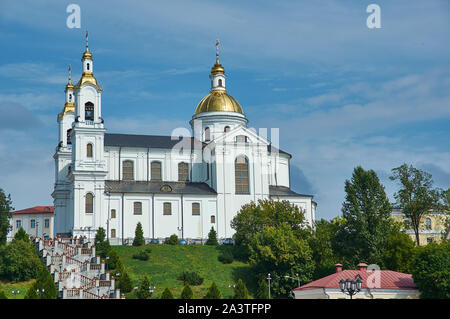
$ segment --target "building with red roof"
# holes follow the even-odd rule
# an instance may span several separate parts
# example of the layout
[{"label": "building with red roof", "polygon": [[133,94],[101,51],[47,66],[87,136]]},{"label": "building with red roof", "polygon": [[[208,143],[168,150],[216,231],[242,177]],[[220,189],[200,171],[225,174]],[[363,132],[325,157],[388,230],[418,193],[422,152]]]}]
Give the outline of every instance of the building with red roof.
[{"label": "building with red roof", "polygon": [[292,291],[296,299],[348,299],[351,297],[341,291],[339,283],[342,280],[346,281],[347,279],[354,280],[359,276],[361,280],[361,290],[352,299],[415,299],[419,298],[420,293],[414,282],[411,274],[402,273],[389,270],[379,270],[378,267],[371,267],[364,263],[357,264],[357,270],[343,270],[341,264],[336,264],[336,272],[330,275],[293,289]]},{"label": "building with red roof", "polygon": [[15,234],[21,227],[31,236],[46,238],[54,238],[54,206],[36,206],[34,207],[28,208],[21,210],[16,211],[12,213],[12,217],[10,221],[11,225],[11,229],[8,235],[7,241],[11,241]]}]

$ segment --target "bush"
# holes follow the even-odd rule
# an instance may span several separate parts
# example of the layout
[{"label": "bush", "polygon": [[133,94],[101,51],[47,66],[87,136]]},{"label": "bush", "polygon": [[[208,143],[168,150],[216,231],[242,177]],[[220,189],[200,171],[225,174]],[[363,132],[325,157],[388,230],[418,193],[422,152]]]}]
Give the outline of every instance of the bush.
[{"label": "bush", "polygon": [[174,234],[172,235],[171,235],[168,241],[168,244],[173,245],[177,245],[178,243],[178,236]]},{"label": "bush", "polygon": [[5,246],[2,250],[0,257],[1,271],[0,276],[10,281],[16,282],[19,281],[27,281],[38,276],[38,271],[42,265],[34,247],[33,244],[25,242],[21,240],[14,240]]},{"label": "bush", "polygon": [[208,290],[207,293],[204,297],[204,299],[222,299],[222,295],[217,286],[215,282],[214,281]]},{"label": "bush", "polygon": [[124,272],[120,274],[119,281],[119,287],[122,293],[123,292],[130,292],[132,289],[132,283],[131,279],[126,271],[122,271]]},{"label": "bush", "polygon": [[119,256],[115,250],[111,249],[110,249],[108,253],[108,259],[106,259],[106,263],[108,270],[116,269],[118,265],[120,257]]},{"label": "bush", "polygon": [[147,261],[149,258],[149,253],[148,255],[147,251],[141,251],[136,254],[133,254],[132,258],[135,259],[141,260],[143,261]]},{"label": "bush", "polygon": [[213,227],[211,227],[211,229],[208,234],[208,239],[205,244],[208,245],[218,245],[217,234]]},{"label": "bush", "polygon": [[218,260],[223,263],[225,264],[229,264],[232,263],[234,258],[232,253],[231,250],[224,250],[220,256],[219,254]]},{"label": "bush", "polygon": [[0,299],[8,299],[4,291],[0,291]]},{"label": "bush", "polygon": [[135,230],[135,237],[133,241],[133,246],[140,246],[145,244],[144,236],[143,232],[142,225],[139,221],[138,223]]},{"label": "bush", "polygon": [[150,281],[146,275],[145,275],[142,280],[140,285],[137,291],[137,297],[140,299],[149,299],[151,296],[149,291]]},{"label": "bush", "polygon": [[174,299],[173,295],[169,289],[167,288],[166,287],[162,294],[160,298],[161,299]]},{"label": "bush", "polygon": [[249,299],[249,294],[246,286],[242,280],[243,279],[239,279],[236,285],[234,292],[235,292],[234,299]]},{"label": "bush", "polygon": [[193,299],[193,292],[189,284],[186,284],[181,294],[180,299]]},{"label": "bush", "polygon": [[184,285],[188,284],[191,285],[201,285],[203,282],[204,278],[203,278],[196,272],[191,272],[183,271],[181,275],[177,279],[183,281]]}]

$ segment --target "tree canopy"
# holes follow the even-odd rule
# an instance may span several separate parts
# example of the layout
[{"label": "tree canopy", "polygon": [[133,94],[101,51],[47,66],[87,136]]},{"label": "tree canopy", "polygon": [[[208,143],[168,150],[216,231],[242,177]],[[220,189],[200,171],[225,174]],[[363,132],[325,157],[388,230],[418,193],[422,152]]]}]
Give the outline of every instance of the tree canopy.
[{"label": "tree canopy", "polygon": [[10,223],[10,217],[11,219],[13,209],[10,195],[6,195],[4,192],[2,188],[0,188],[0,245],[5,244],[7,240],[7,236],[11,228]]}]

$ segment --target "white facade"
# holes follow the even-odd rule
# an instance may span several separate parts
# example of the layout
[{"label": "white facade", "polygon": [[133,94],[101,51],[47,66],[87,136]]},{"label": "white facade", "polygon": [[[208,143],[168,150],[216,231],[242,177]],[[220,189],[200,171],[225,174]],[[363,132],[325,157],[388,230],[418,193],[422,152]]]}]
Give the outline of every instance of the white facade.
[{"label": "white facade", "polygon": [[[54,156],[56,166],[54,197],[56,234],[93,235],[100,226],[106,230],[111,243],[123,243],[124,239],[133,238],[137,222],[142,224],[145,237],[149,239],[166,238],[173,234],[186,239],[206,239],[212,226],[217,232],[218,238],[231,238],[234,232],[229,223],[244,204],[261,199],[289,200],[303,210],[309,223],[314,222],[316,204],[310,195],[301,195],[290,190],[289,164],[291,155],[272,146],[270,141],[247,127],[247,119],[234,99],[226,93],[224,70],[217,60],[211,75],[211,94],[219,93],[218,97],[210,98],[211,110],[196,111],[190,122],[194,138],[186,137],[179,140],[165,136],[113,134],[106,133],[101,111],[101,88],[92,74],[93,64],[92,56],[87,48],[83,58],[83,76],[73,90],[75,106],[73,112],[65,108],[57,120],[60,128],[58,147]],[[69,135],[71,144],[66,140]],[[66,93],[66,103],[69,97]]]},{"label": "white facade", "polygon": [[54,235],[54,216],[53,207],[47,206],[39,206],[13,212],[10,222],[11,228],[7,236],[7,242],[11,241],[16,233],[22,227],[26,233],[31,236],[45,238],[52,238]]}]

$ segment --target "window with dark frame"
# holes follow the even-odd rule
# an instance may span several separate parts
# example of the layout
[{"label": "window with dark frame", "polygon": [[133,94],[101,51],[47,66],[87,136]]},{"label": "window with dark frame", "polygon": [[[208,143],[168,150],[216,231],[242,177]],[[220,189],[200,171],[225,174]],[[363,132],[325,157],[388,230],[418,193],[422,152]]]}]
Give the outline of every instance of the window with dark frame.
[{"label": "window with dark frame", "polygon": [[134,202],[133,207],[135,208],[133,209],[134,215],[142,215],[142,202]]},{"label": "window with dark frame", "polygon": [[205,141],[210,141],[210,129],[208,126],[206,129],[205,127],[204,136]]},{"label": "window with dark frame", "polygon": [[87,155],[85,155],[89,158],[92,158],[93,156],[93,145],[90,143],[88,143],[86,147],[86,151]]},{"label": "window with dark frame", "polygon": [[172,211],[171,207],[172,207],[170,202],[164,202],[163,205],[163,215],[172,215]]},{"label": "window with dark frame", "polygon": [[35,227],[35,220],[33,219],[32,218],[30,222],[30,226],[33,230]]},{"label": "window with dark frame", "polygon": [[200,214],[200,203],[192,203],[192,215],[195,216],[199,216]]},{"label": "window with dark frame", "polygon": [[236,194],[249,194],[249,176],[248,161],[246,157],[244,156],[238,156],[235,161],[235,190]]},{"label": "window with dark frame", "polygon": [[111,238],[115,238],[116,236],[116,229],[111,229]]},{"label": "window with dark frame", "polygon": [[151,180],[158,180],[158,181],[162,180],[162,175],[161,162],[159,161],[152,161],[151,164]]},{"label": "window with dark frame", "polygon": [[93,194],[89,193],[87,193],[85,197],[85,213],[88,214],[92,214],[93,212]]},{"label": "window with dark frame", "polygon": [[211,223],[213,223],[214,225],[215,221],[215,215],[211,215]]},{"label": "window with dark frame", "polygon": [[87,102],[85,105],[85,120],[88,121],[94,121],[94,104],[91,102]]},{"label": "window with dark frame", "polygon": [[134,165],[133,161],[129,160],[126,160],[121,163],[123,163],[123,167],[122,172],[123,173],[122,178],[124,180],[134,180]]},{"label": "window with dark frame", "polygon": [[178,165],[178,181],[188,181],[189,179],[189,167],[188,163],[182,162],[181,161]]},{"label": "window with dark frame", "polygon": [[116,218],[116,209],[111,209],[110,219],[111,217],[111,219]]}]

